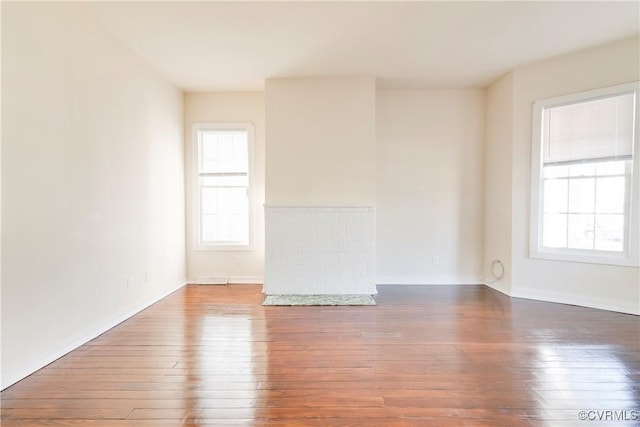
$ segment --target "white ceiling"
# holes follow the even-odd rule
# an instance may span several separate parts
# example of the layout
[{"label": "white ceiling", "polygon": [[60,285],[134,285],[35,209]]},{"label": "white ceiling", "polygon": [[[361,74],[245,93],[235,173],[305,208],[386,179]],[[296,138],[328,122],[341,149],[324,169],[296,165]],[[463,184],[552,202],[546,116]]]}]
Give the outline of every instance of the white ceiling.
[{"label": "white ceiling", "polygon": [[263,90],[265,78],[304,76],[347,76],[364,75],[377,77],[379,88],[438,88],[483,87],[503,74],[520,65],[638,34],[640,30],[639,2],[325,2],[176,2],[97,2],[88,4],[92,13],[107,29],[172,83],[186,91]]}]

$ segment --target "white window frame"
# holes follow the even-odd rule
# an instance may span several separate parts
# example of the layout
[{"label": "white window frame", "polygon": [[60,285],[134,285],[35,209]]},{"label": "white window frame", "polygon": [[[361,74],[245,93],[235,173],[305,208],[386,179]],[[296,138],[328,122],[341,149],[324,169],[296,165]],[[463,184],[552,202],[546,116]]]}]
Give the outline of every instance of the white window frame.
[{"label": "white window frame", "polygon": [[[529,256],[532,258],[625,266],[640,266],[640,161],[639,127],[640,123],[640,81],[536,101],[533,105],[532,130],[532,144],[530,222]],[[627,186],[627,204],[625,212],[625,249],[621,252],[613,252],[592,250],[561,248],[550,248],[542,246],[543,218],[542,212],[544,195],[542,190],[543,148],[543,112],[547,108],[599,99],[629,93],[635,93],[634,129],[630,179]]]},{"label": "white window frame", "polygon": [[[255,231],[254,172],[254,125],[249,122],[198,122],[193,124],[192,129],[192,159],[191,163],[192,177],[193,211],[193,218],[192,216],[194,250],[199,251],[254,251]],[[199,177],[199,159],[200,153],[199,140],[198,136],[200,131],[246,131],[248,134],[248,190],[248,244],[236,244],[214,243],[203,242],[201,239],[201,203]]]}]

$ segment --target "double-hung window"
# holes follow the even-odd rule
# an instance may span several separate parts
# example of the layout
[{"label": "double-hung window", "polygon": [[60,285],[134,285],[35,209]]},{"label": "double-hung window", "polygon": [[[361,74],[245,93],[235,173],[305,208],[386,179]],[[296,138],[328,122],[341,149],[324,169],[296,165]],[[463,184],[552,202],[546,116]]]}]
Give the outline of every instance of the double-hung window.
[{"label": "double-hung window", "polygon": [[621,265],[639,265],[638,245],[640,238],[638,167],[638,83],[633,83],[534,102],[533,114],[532,192],[531,215],[530,256],[540,258]]},{"label": "double-hung window", "polygon": [[195,227],[196,248],[201,249],[251,249],[252,239],[251,173],[253,142],[253,132],[252,125],[248,123],[196,123],[194,127],[194,146],[196,168],[196,210]]}]

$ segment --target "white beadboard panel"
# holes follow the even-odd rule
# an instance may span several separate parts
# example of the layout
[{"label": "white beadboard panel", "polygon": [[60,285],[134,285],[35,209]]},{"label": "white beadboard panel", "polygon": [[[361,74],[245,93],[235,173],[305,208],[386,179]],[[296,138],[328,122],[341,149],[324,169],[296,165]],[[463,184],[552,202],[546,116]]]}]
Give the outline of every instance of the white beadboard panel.
[{"label": "white beadboard panel", "polygon": [[375,283],[375,208],[371,206],[265,206],[266,235],[265,272],[265,294],[313,295],[318,294],[377,294]]}]

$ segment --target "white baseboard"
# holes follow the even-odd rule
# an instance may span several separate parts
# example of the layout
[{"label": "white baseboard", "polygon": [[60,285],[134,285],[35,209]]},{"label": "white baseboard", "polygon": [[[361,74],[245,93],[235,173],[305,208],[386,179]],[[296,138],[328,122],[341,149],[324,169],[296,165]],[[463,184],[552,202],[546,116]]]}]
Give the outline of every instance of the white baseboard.
[{"label": "white baseboard", "polygon": [[264,284],[264,278],[259,276],[240,276],[236,277],[229,277],[229,280],[228,278],[230,284],[260,284],[260,285]]},{"label": "white baseboard", "polygon": [[183,282],[169,288],[134,308],[125,310],[107,318],[101,325],[95,325],[87,330],[83,331],[77,336],[62,340],[33,356],[28,358],[19,364],[3,371],[0,380],[0,390],[3,390],[37,371],[116,326],[126,320],[186,285],[186,279]]},{"label": "white baseboard", "polygon": [[376,285],[477,285],[483,283],[478,277],[445,277],[423,276],[376,276]]},{"label": "white baseboard", "polygon": [[499,282],[496,282],[492,283],[487,281],[483,281],[482,284],[507,296],[511,296],[510,293],[510,289],[508,285],[509,284],[503,284]]},{"label": "white baseboard", "polygon": [[224,285],[228,284],[228,277],[224,276],[209,276],[207,277],[200,277],[195,280],[195,284],[202,285]]},{"label": "white baseboard", "polygon": [[[223,277],[227,280],[225,284],[264,284],[264,278],[261,276],[218,276]],[[207,283],[199,283],[204,280],[196,278],[190,278],[186,280],[188,284],[209,284]],[[211,284],[214,285],[218,285],[222,283]]]},{"label": "white baseboard", "polygon": [[607,300],[599,298],[594,298],[581,295],[562,293],[536,289],[517,288],[512,290],[510,296],[518,298],[573,305],[618,312],[626,314],[640,315],[640,307],[638,303]]}]

